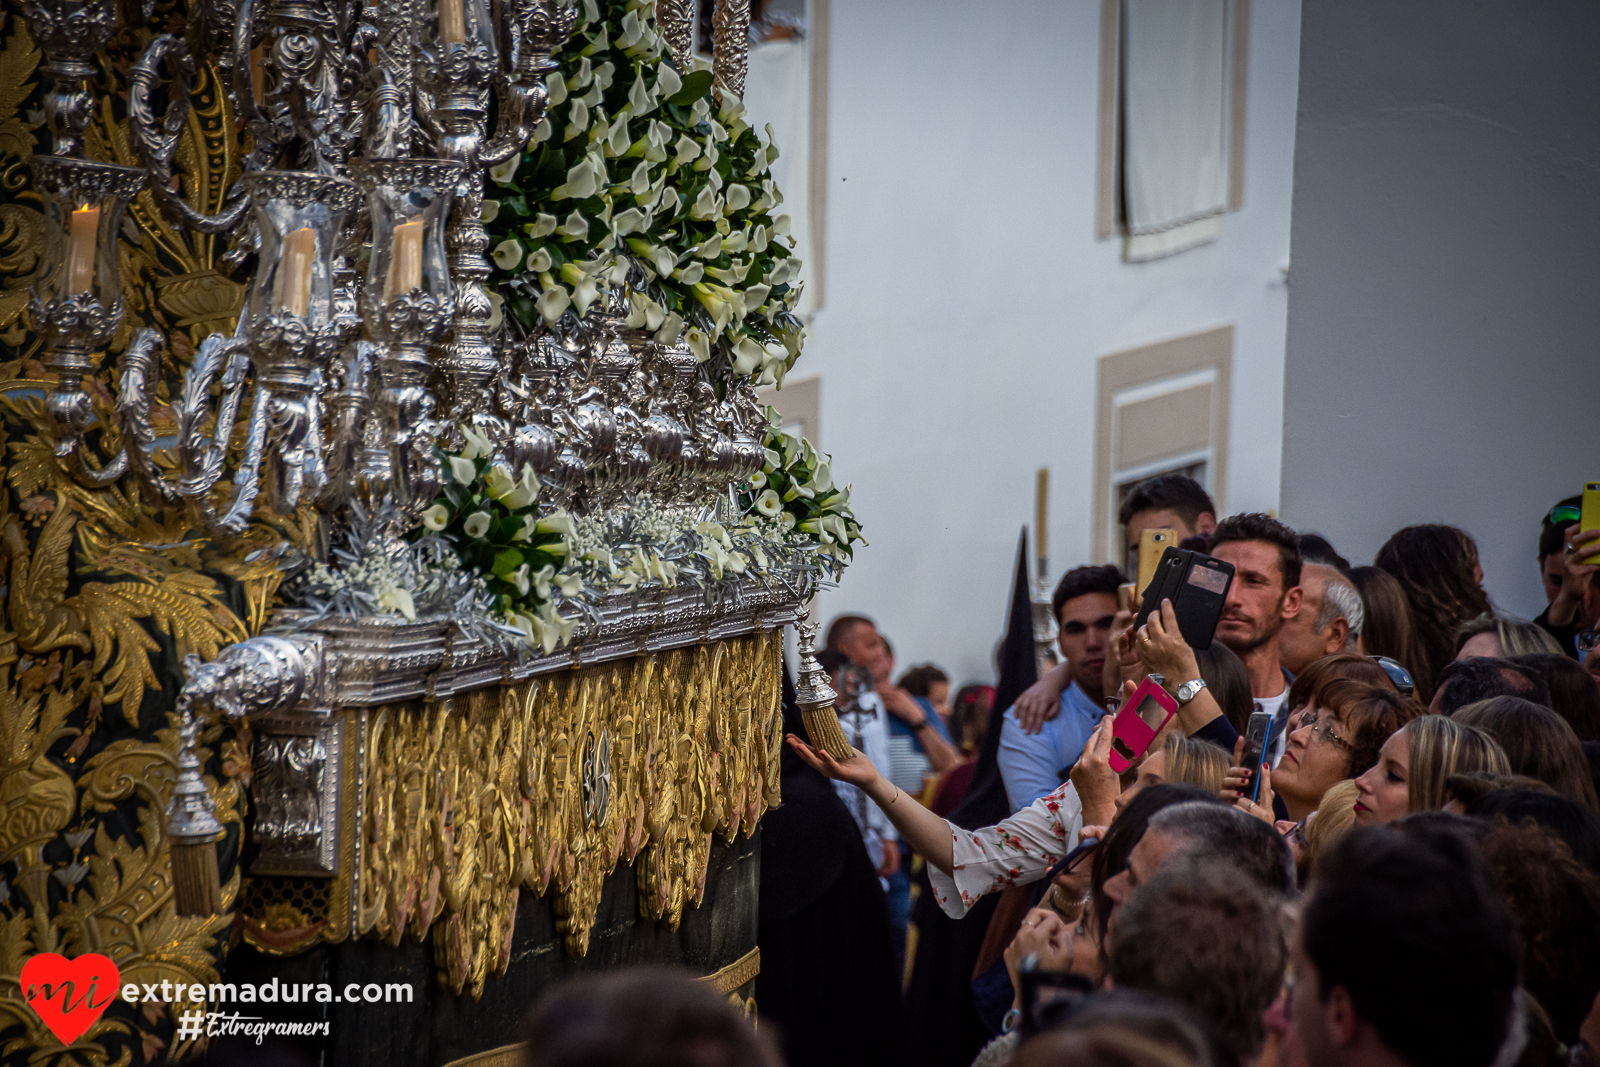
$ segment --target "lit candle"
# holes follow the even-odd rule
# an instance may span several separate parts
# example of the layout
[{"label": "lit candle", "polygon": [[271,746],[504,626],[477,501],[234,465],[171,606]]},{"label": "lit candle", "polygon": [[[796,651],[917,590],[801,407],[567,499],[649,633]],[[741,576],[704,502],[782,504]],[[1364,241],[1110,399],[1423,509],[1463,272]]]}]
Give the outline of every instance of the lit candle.
[{"label": "lit candle", "polygon": [[266,97],[265,76],[263,61],[264,46],[258,46],[250,51],[250,68],[252,95],[254,102],[258,108],[264,105]]},{"label": "lit candle", "polygon": [[418,219],[395,226],[391,261],[387,279],[385,300],[421,287],[422,273],[422,249],[424,220]]},{"label": "lit candle", "polygon": [[99,207],[86,206],[71,213],[69,238],[65,267],[65,287],[68,294],[74,295],[91,291],[94,283],[97,235],[100,213]]},{"label": "lit candle", "polygon": [[1049,468],[1038,468],[1037,475],[1035,511],[1036,558],[1042,561],[1048,558],[1048,508],[1049,486]]},{"label": "lit candle", "polygon": [[315,231],[307,226],[288,234],[284,240],[276,278],[274,301],[276,310],[303,317],[309,312],[311,282],[316,243]]},{"label": "lit candle", "polygon": [[463,0],[439,0],[438,13],[439,38],[442,42],[448,44],[465,44],[465,26]]}]

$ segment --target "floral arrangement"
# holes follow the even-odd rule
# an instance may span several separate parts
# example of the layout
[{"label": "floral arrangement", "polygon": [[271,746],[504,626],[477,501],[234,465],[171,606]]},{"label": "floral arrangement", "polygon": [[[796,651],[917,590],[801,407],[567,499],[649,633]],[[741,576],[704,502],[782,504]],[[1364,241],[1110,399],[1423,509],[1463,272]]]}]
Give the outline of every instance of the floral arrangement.
[{"label": "floral arrangement", "polygon": [[793,531],[819,543],[818,555],[831,562],[830,569],[836,579],[853,556],[855,544],[867,545],[850,505],[851,488],[838,489],[832,484],[831,457],[818,454],[806,439],[784,432],[778,411],[767,408],[768,430],[764,442],[767,458],[763,468],[741,492],[741,502],[746,510],[778,522],[784,531]]},{"label": "floral arrangement", "polygon": [[684,339],[703,363],[715,359],[729,372],[779,383],[801,350],[804,329],[792,312],[800,296],[799,260],[790,253],[789,216],[776,212],[783,200],[768,171],[779,153],[770,136],[749,128],[740,100],[730,94],[716,102],[709,71],[679,72],[668,57],[649,0],[581,0],[577,26],[564,49],[553,56],[562,69],[548,75],[549,108],[523,153],[491,171],[483,212],[497,277],[496,310],[529,332],[543,325],[569,334],[609,288],[628,286],[628,326],[648,331],[663,345]]},{"label": "floral arrangement", "polygon": [[422,525],[412,536],[443,538],[454,547],[461,564],[477,573],[490,599],[491,611],[532,644],[542,644],[547,652],[569,638],[577,623],[558,614],[552,595],[553,584],[570,591],[558,573],[570,552],[567,540],[574,528],[570,516],[557,508],[541,516],[538,501],[540,484],[531,467],[525,466],[519,475],[492,459],[493,447],[486,437],[469,427],[462,430],[466,445],[460,454],[442,454],[443,486],[437,500],[421,514]]}]

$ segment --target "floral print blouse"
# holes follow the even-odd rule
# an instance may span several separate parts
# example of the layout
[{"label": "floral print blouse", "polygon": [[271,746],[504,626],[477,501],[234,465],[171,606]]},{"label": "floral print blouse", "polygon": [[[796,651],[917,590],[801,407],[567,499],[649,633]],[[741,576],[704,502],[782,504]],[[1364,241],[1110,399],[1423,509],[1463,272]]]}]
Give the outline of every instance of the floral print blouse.
[{"label": "floral print blouse", "polygon": [[1070,781],[995,826],[969,831],[951,824],[953,861],[952,875],[947,875],[930,864],[927,868],[935,897],[943,911],[952,918],[961,918],[983,895],[1039,880],[1072,847],[1082,826],[1082,803]]}]

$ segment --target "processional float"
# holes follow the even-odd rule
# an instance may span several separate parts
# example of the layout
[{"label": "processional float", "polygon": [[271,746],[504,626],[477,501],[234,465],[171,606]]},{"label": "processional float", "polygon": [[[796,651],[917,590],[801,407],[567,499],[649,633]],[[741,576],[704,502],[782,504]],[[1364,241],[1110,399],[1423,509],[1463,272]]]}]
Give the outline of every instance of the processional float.
[{"label": "processional float", "polygon": [[[338,1063],[443,1063],[509,1044],[537,990],[573,970],[646,961],[682,962],[744,999],[755,974],[756,826],[778,797],[781,629],[847,561],[860,532],[824,458],[781,430],[754,390],[780,381],[801,348],[798,268],[769,168],[778,151],[742,113],[749,4],[715,4],[711,70],[694,58],[695,5],[673,0],[8,0],[0,42],[0,325],[8,632],[0,636],[0,1043],[34,1062],[130,1063],[194,1051],[174,1022],[193,1010],[329,1023],[318,1049]],[[127,984],[168,980],[177,994],[157,1004],[115,1004],[68,1050],[43,1028],[17,986],[22,962],[37,952],[107,954]],[[229,1004],[227,985],[410,983],[411,1003]],[[807,657],[801,694],[809,717],[826,705],[827,687]]]}]

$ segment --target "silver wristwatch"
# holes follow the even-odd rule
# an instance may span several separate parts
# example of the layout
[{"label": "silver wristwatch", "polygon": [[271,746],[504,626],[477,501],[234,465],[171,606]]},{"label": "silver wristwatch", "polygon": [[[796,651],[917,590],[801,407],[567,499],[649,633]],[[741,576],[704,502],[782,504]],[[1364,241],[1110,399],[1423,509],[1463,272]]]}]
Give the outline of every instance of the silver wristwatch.
[{"label": "silver wristwatch", "polygon": [[1193,700],[1206,685],[1205,679],[1197,678],[1179,685],[1175,694],[1177,700],[1180,705],[1186,705]]}]

